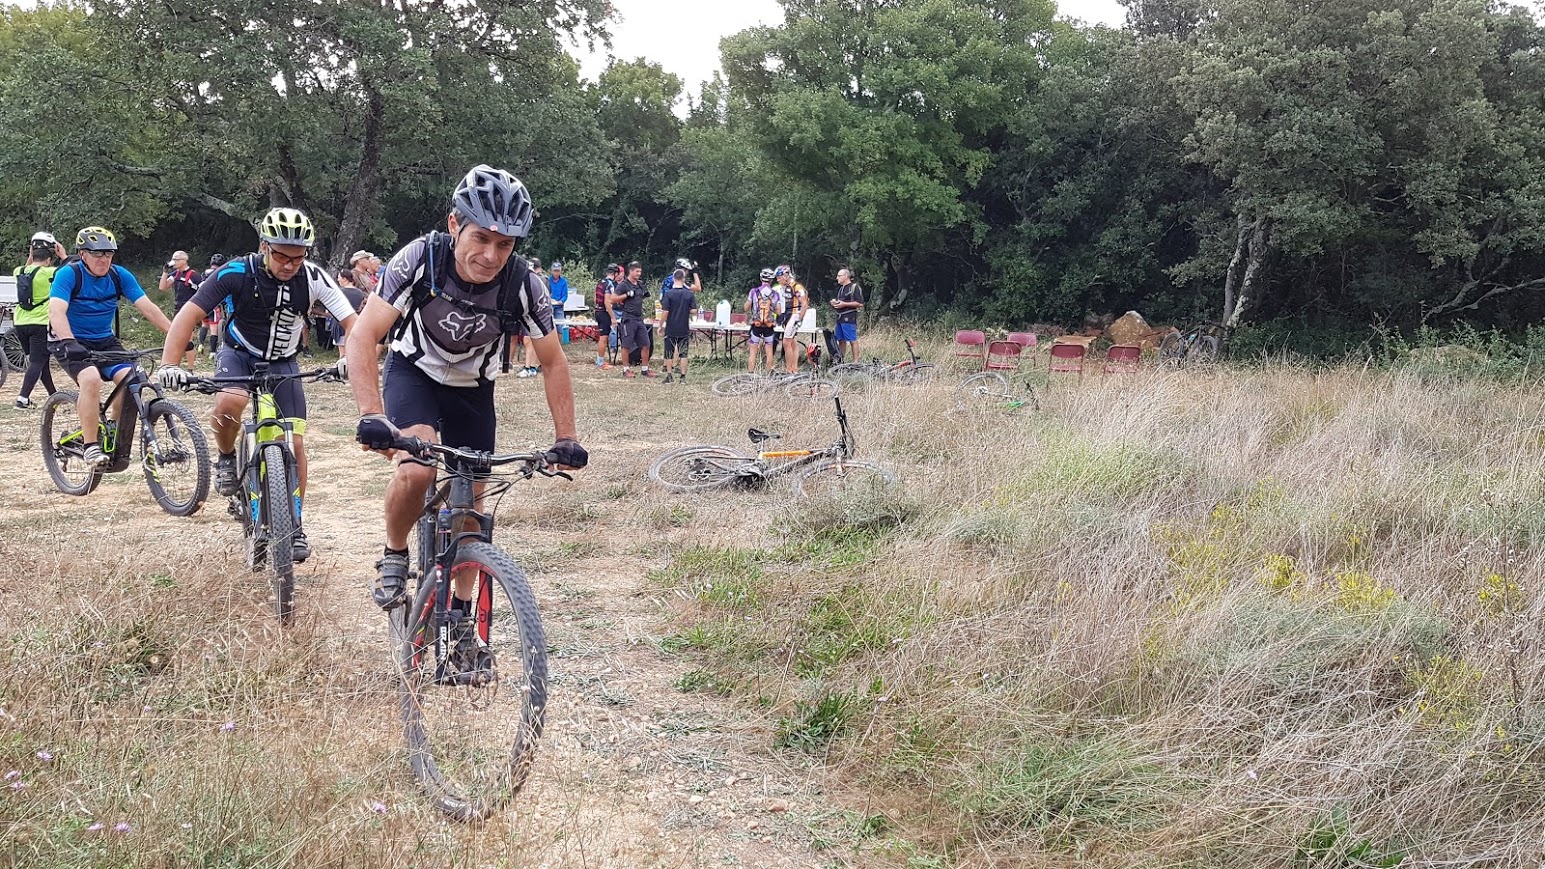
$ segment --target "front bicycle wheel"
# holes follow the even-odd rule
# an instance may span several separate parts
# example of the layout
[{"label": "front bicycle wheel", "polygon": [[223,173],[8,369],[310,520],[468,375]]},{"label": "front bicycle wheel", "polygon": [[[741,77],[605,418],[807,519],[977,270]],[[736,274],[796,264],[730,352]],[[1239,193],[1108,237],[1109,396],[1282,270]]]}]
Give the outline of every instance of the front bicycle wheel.
[{"label": "front bicycle wheel", "polygon": [[1184,362],[1187,354],[1187,348],[1183,336],[1178,332],[1171,332],[1162,339],[1158,348],[1157,354],[1162,364],[1172,367],[1178,367]]},{"label": "front bicycle wheel", "polygon": [[436,582],[431,578],[422,581],[413,604],[395,609],[390,616],[395,665],[400,677],[400,701],[410,766],[433,803],[455,819],[467,821],[483,818],[505,806],[527,780],[542,730],[547,692],[546,638],[533,592],[522,569],[509,556],[488,542],[472,541],[459,545],[451,575],[472,583],[477,670],[474,678],[459,664],[435,660],[438,625],[432,625]]},{"label": "front bicycle wheel", "polygon": [[699,491],[729,485],[737,481],[751,479],[746,474],[757,459],[729,447],[714,445],[693,445],[670,451],[659,457],[648,470],[647,478],[674,492],[686,492]]},{"label": "front bicycle wheel", "polygon": [[[27,355],[19,337],[14,330],[0,335],[0,343],[3,343],[4,357],[11,370],[19,373],[24,372],[28,366]],[[0,379],[1,384],[4,379]]]},{"label": "front bicycle wheel", "polygon": [[937,376],[937,366],[933,363],[922,362],[914,364],[908,364],[901,367],[889,370],[886,375],[886,379],[892,383],[904,385],[933,382]]},{"label": "front bicycle wheel", "polygon": [[712,383],[710,389],[713,394],[723,397],[730,397],[741,396],[754,393],[762,389],[765,385],[763,376],[747,373],[740,373],[719,378]]},{"label": "front bicycle wheel", "polygon": [[828,372],[830,377],[842,380],[861,380],[869,378],[874,372],[873,366],[868,363],[849,362],[851,363],[842,363],[832,366]]},{"label": "front bicycle wheel", "polygon": [[841,386],[837,381],[812,375],[802,375],[787,384],[782,388],[787,397],[795,399],[833,399],[841,393]]},{"label": "front bicycle wheel", "polygon": [[978,372],[964,378],[956,391],[957,404],[963,407],[984,408],[993,404],[1009,400],[1009,384],[1007,378],[996,372]]},{"label": "front bicycle wheel", "polygon": [[1199,335],[1190,349],[1189,360],[1192,364],[1203,365],[1212,365],[1218,361],[1221,349],[1221,343],[1218,337],[1211,335]]},{"label": "front bicycle wheel", "polygon": [[795,478],[795,490],[800,495],[810,497],[853,499],[875,499],[891,497],[897,492],[899,485],[897,478],[878,463],[854,459],[831,459],[814,465]]},{"label": "front bicycle wheel", "polygon": [[293,539],[297,526],[294,500],[295,494],[284,449],[278,444],[268,444],[261,448],[265,481],[264,490],[265,503],[263,512],[267,520],[268,561],[272,576],[273,606],[280,623],[288,623],[293,615],[294,579],[293,566]]},{"label": "front bicycle wheel", "polygon": [[142,446],[142,462],[147,484],[154,499],[168,514],[187,517],[198,511],[208,496],[211,468],[206,438],[193,413],[180,403],[166,398],[152,401],[146,415]]},{"label": "front bicycle wheel", "polygon": [[83,496],[95,489],[102,477],[101,471],[85,463],[83,456],[85,447],[81,423],[76,409],[77,393],[69,390],[53,393],[44,405],[41,420],[41,449],[46,469],[57,488],[65,494]]}]

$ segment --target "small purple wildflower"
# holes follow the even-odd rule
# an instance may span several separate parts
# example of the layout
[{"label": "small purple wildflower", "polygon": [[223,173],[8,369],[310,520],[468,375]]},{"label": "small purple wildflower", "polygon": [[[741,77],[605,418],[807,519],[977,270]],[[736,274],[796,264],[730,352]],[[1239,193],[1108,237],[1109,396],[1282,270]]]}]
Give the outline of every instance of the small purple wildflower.
[{"label": "small purple wildflower", "polygon": [[371,801],[368,806],[372,812],[379,815],[383,815],[387,813],[387,807],[384,803],[377,801]]},{"label": "small purple wildflower", "polygon": [[127,833],[131,831],[132,827],[128,822],[118,822],[113,827],[113,831],[117,833]]},{"label": "small purple wildflower", "polygon": [[13,781],[17,779],[21,776],[20,770],[12,769],[4,775],[4,781]]},{"label": "small purple wildflower", "polygon": [[51,762],[55,756],[52,753],[46,750],[41,750],[37,752],[36,756],[40,761],[47,762]]},{"label": "small purple wildflower", "polygon": [[28,787],[27,783],[23,781],[13,781],[10,785],[10,789],[19,791]]},{"label": "small purple wildflower", "polygon": [[94,822],[86,828],[87,832],[98,832],[104,829],[106,825],[102,822]]},{"label": "small purple wildflower", "polygon": [[235,721],[227,721],[219,727],[220,732],[225,733],[233,732],[236,727]]}]

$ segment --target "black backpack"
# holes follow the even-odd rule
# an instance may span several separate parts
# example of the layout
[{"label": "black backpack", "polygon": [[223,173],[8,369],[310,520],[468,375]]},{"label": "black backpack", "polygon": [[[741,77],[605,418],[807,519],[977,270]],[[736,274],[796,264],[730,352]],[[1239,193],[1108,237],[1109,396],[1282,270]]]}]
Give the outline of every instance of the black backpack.
[{"label": "black backpack", "polygon": [[530,271],[526,259],[514,253],[496,279],[501,281],[497,309],[488,309],[443,294],[440,290],[452,261],[451,238],[447,233],[430,232],[426,240],[426,261],[423,273],[411,287],[412,307],[408,313],[398,319],[389,336],[394,341],[408,326],[409,314],[438,296],[469,314],[480,314],[498,318],[502,332],[507,336],[522,334],[522,311],[517,308],[517,300],[520,289],[528,283]]},{"label": "black backpack", "polygon": [[[68,262],[64,267],[69,267],[74,269],[76,273],[76,281],[71,290],[70,298],[72,302],[77,298],[83,286],[84,281],[88,274],[82,261],[77,257]],[[119,299],[125,298],[122,280],[118,273],[118,267],[110,266],[108,274],[113,284],[116,294]],[[113,332],[115,336],[121,334],[121,327],[119,311],[115,303],[114,314]]]},{"label": "black backpack", "polygon": [[18,306],[27,311],[35,309],[41,302],[33,298],[33,284],[35,275],[45,266],[35,266],[29,272],[25,266],[17,272],[16,282]]}]

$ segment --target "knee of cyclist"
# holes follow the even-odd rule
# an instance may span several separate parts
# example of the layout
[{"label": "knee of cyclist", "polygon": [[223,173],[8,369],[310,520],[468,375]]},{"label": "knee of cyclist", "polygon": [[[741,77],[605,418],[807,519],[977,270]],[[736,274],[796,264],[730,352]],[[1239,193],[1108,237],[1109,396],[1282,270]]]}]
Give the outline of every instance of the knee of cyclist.
[{"label": "knee of cyclist", "polygon": [[413,462],[399,462],[393,474],[406,486],[417,492],[427,491],[428,487],[434,483],[436,471],[434,468]]}]

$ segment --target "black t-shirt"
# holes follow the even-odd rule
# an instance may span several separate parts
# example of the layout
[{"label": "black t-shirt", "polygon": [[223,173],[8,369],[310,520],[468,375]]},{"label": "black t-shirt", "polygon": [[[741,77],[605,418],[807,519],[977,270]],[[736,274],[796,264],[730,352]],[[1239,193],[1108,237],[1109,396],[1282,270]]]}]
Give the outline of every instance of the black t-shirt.
[{"label": "black t-shirt", "polygon": [[170,272],[175,307],[179,308],[184,304],[192,299],[203,278],[197,270],[190,268],[182,270]]},{"label": "black t-shirt", "polygon": [[[861,286],[856,282],[851,282],[845,287],[839,287],[837,299],[842,302],[864,302],[864,295]],[[856,324],[859,309],[855,308],[839,310],[837,322],[841,323]]]},{"label": "black t-shirt", "polygon": [[669,338],[685,338],[690,335],[692,314],[697,309],[697,299],[690,287],[673,288],[661,297],[666,311],[665,336]]},{"label": "black t-shirt", "polygon": [[625,320],[643,320],[643,302],[645,294],[641,283],[633,283],[626,280],[618,282],[615,294],[628,296],[620,306],[614,305],[614,312],[619,311]]}]

